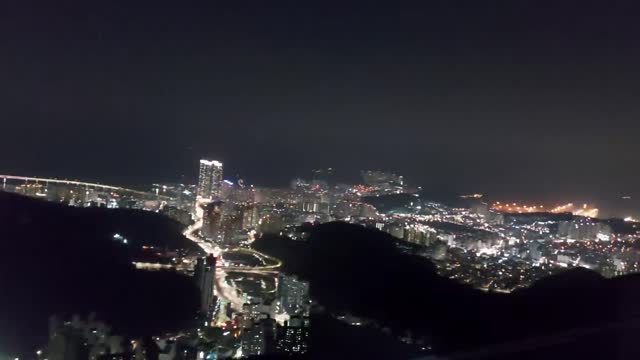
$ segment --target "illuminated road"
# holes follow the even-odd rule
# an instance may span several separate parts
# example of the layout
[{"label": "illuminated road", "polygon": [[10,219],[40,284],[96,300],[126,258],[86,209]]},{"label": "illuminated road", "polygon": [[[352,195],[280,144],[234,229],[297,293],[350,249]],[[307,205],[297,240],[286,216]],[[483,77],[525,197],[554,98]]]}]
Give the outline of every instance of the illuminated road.
[{"label": "illuminated road", "polygon": [[196,214],[195,223],[187,228],[183,233],[185,237],[199,245],[206,254],[211,254],[219,260],[218,264],[223,264],[222,266],[216,266],[216,272],[215,276],[216,282],[216,293],[221,297],[230,302],[236,310],[242,310],[243,301],[238,296],[238,291],[226,282],[226,271],[233,272],[256,273],[274,273],[282,265],[281,261],[275,258],[251,249],[238,248],[230,251],[247,253],[257,257],[265,264],[269,261],[273,264],[255,267],[233,266],[224,266],[223,250],[218,245],[205,241],[197,235],[202,226],[203,222],[204,206],[207,201],[198,201],[196,204]]},{"label": "illuminated road", "polygon": [[255,268],[251,268],[247,267],[248,268],[234,267],[223,267],[221,268],[228,272],[239,273],[243,273],[264,274],[277,274],[280,272],[277,270],[256,270]]},{"label": "illuminated road", "polygon": [[[238,311],[242,310],[243,302],[238,295],[238,291],[232,286],[227,283],[225,270],[220,266],[216,266],[215,273],[215,293],[226,300],[231,303],[233,308]],[[206,254],[212,254],[221,262],[223,261],[221,249],[217,246],[198,238],[197,233],[202,226],[202,210],[200,202],[196,208],[196,222],[185,230],[183,234],[190,240],[199,245]]]},{"label": "illuminated road", "polygon": [[[242,248],[236,248],[231,250],[226,250],[229,252],[237,252],[250,254],[257,257],[264,263],[270,262],[273,264],[269,265],[247,267],[243,266],[222,266],[221,269],[227,271],[254,273],[267,272],[276,272],[282,266],[282,262],[278,259],[252,249]],[[184,232],[185,237],[199,245],[205,253],[212,254],[216,257],[221,257],[223,251],[219,246],[203,240],[196,235],[202,226],[202,221],[201,219],[194,224],[188,227]]]},{"label": "illuminated road", "polygon": [[157,195],[152,193],[135,190],[126,188],[107,185],[95,183],[91,183],[72,180],[48,178],[29,177],[9,175],[0,175],[0,180],[1,178],[5,184],[7,180],[12,180],[28,182],[43,183],[47,184],[50,183],[71,185],[112,191],[117,192],[124,192],[143,196],[152,197],[168,200],[174,199],[164,195]]},{"label": "illuminated road", "polygon": [[278,259],[257,251],[252,249],[242,248],[236,248],[231,250],[228,250],[228,252],[233,252],[246,253],[254,256],[264,263],[271,262],[271,265],[255,266],[250,267],[236,266],[226,267],[225,269],[228,271],[251,272],[274,272],[282,266],[282,262]]}]

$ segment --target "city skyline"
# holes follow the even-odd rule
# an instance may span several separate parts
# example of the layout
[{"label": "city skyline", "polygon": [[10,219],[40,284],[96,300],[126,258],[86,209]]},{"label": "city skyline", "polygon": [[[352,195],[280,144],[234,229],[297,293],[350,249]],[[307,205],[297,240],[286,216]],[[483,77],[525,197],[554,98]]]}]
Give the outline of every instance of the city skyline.
[{"label": "city skyline", "polygon": [[[444,301],[418,291],[411,293],[420,303],[436,301],[426,308],[448,307],[468,319],[474,311],[454,304],[459,286],[465,286],[468,297],[483,297],[499,310],[506,303],[489,301],[497,292],[516,300],[522,291],[535,291],[547,278],[585,276],[612,285],[640,269],[640,253],[634,251],[640,235],[637,220],[595,218],[599,209],[567,203],[548,209],[538,204],[489,202],[479,193],[459,195],[460,204],[448,205],[424,197],[400,174],[375,170],[361,171],[361,183],[331,186],[325,181],[336,175],[333,168],[315,169],[312,180],[296,179],[289,188],[238,185],[222,180],[222,162],[202,159],[192,169],[200,178],[197,184],[153,184],[154,191],[146,192],[93,183],[2,175],[2,210],[21,217],[7,221],[8,227],[23,226],[33,210],[45,219],[60,216],[85,225],[90,232],[101,222],[112,223],[106,232],[90,240],[109,248],[102,256],[123,256],[124,262],[109,263],[115,274],[124,263],[133,273],[152,277],[166,269],[194,302],[180,303],[191,323],[184,322],[179,332],[137,339],[127,345],[122,336],[90,314],[85,320],[77,315],[64,322],[57,316],[50,317],[49,343],[29,350],[39,356],[54,357],[68,345],[73,352],[147,353],[155,347],[164,354],[197,352],[199,357],[212,356],[242,357],[269,354],[307,354],[325,351],[311,340],[315,331],[324,332],[311,311],[314,301],[331,309],[338,293],[340,301],[354,301],[353,313],[334,308],[334,320],[352,328],[380,326],[398,317],[380,317],[389,307],[398,308],[405,302],[403,293],[426,277],[442,285],[431,284],[430,289],[451,299]],[[388,340],[407,344],[406,351],[427,354],[446,350],[441,342],[419,332],[388,332]],[[397,325],[421,329],[429,328],[428,321],[401,323]],[[75,239],[86,245],[78,251],[93,251],[93,244],[86,247],[87,237],[77,233]],[[382,261],[385,265],[378,277],[370,274]],[[360,304],[370,310],[383,306],[361,318]],[[81,276],[73,265],[69,278]],[[26,226],[40,233],[49,227]],[[198,344],[198,339],[208,339],[215,333],[214,340]],[[57,236],[67,236],[68,223]],[[74,220],[81,216],[92,216],[95,220]],[[72,252],[61,255],[83,260]],[[176,341],[186,337],[196,342]],[[142,218],[158,222],[153,226]],[[449,331],[436,326],[433,331]],[[85,331],[96,326],[100,331]],[[16,216],[4,216],[5,221]]]},{"label": "city skyline", "polygon": [[393,8],[344,6],[334,13],[323,7],[212,5],[178,9],[159,1],[149,10],[140,4],[80,4],[63,8],[44,3],[38,12],[22,4],[10,4],[0,17],[4,27],[0,43],[6,55],[0,62],[6,73],[1,112],[6,136],[0,144],[0,173],[100,179],[113,184],[134,185],[158,181],[193,181],[192,159],[215,157],[227,165],[228,175],[240,174],[251,182],[273,186],[321,167],[333,167],[348,181],[363,169],[382,169],[401,174],[427,189],[457,193],[481,192],[507,198],[530,194],[535,197],[636,195],[640,171],[631,165],[638,149],[635,97],[639,90],[635,67],[640,55],[633,45],[639,25],[627,16],[631,9],[567,2],[547,8],[532,2],[494,6],[470,2],[460,6],[427,4]]},{"label": "city skyline", "polygon": [[0,245],[5,255],[0,263],[0,360],[134,360],[319,359],[640,359],[640,307],[640,145],[640,46],[640,3],[609,1],[472,0],[311,2],[307,1],[203,2],[186,4],[168,0],[112,2],[9,1],[0,8]]},{"label": "city skyline", "polygon": [[[424,189],[410,178],[409,184],[412,191],[432,200],[451,204],[460,198],[477,198],[492,204],[492,207],[500,211],[518,213],[545,212],[572,212],[577,215],[606,218],[635,219],[640,218],[640,196],[630,196],[635,192],[619,193],[607,196],[587,195],[573,195],[569,193],[550,195],[536,195],[528,192],[506,196],[498,194],[467,194],[449,191],[439,192],[435,189]],[[255,186],[259,187],[288,188],[301,180],[309,181],[318,180],[328,181],[328,186],[366,184],[375,176],[382,177],[396,185],[401,185],[406,181],[404,176],[388,171],[383,171],[379,168],[358,171],[360,177],[353,177],[351,181],[341,181],[345,177],[336,176],[336,169],[330,167],[310,170],[305,176],[292,177],[274,186],[261,183],[250,183],[239,174],[227,178],[223,178],[223,165],[221,161],[200,159],[198,172],[192,172],[191,181],[181,182],[174,177],[164,182],[157,179],[153,181],[153,188],[157,189],[156,184],[181,184],[194,187],[193,191],[200,199],[219,199],[226,186]],[[133,189],[122,188],[119,184],[107,184],[101,179],[78,179],[72,176],[62,176],[58,178],[49,178],[42,176],[23,176],[12,174],[0,174],[0,178],[6,183],[7,179],[39,183],[54,182],[83,184],[90,187],[104,187],[127,192],[151,195],[151,183],[135,184]],[[208,194],[203,197],[203,192]]]}]

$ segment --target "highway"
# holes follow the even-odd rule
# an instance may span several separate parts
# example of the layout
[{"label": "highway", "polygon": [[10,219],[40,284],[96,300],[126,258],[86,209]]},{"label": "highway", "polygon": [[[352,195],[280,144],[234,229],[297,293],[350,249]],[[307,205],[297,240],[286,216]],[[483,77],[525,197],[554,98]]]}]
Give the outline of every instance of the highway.
[{"label": "highway", "polygon": [[[234,252],[238,252],[250,254],[257,257],[264,263],[270,262],[273,264],[267,265],[250,267],[238,266],[220,266],[223,270],[228,271],[254,273],[265,272],[276,272],[282,266],[282,262],[278,259],[252,249],[242,248],[237,248],[225,251]],[[200,218],[196,223],[188,227],[184,232],[185,237],[199,245],[205,253],[212,254],[216,257],[222,259],[223,250],[218,246],[212,243],[202,240],[197,234],[202,225],[202,221]]]},{"label": "highway", "polygon": [[227,251],[230,252],[235,252],[246,253],[252,255],[256,257],[263,263],[271,262],[273,264],[268,265],[249,267],[245,267],[237,266],[227,267],[226,270],[231,271],[254,272],[274,272],[282,266],[282,262],[278,259],[257,251],[253,249],[243,248],[235,248]]},{"label": "highway", "polygon": [[163,195],[157,195],[152,193],[120,187],[96,183],[92,183],[73,180],[49,178],[32,177],[9,175],[0,175],[0,180],[1,178],[5,184],[7,180],[41,183],[46,183],[62,184],[93,188],[118,192],[124,192],[149,197],[153,197],[166,200],[172,200],[173,198]]},{"label": "highway", "polygon": [[[216,266],[215,280],[216,286],[216,293],[221,297],[230,302],[236,310],[241,310],[243,305],[243,300],[239,298],[237,290],[226,282],[226,272],[261,273],[274,273],[282,265],[281,261],[275,258],[251,249],[238,248],[231,251],[243,252],[251,254],[259,258],[265,265],[267,260],[273,263],[271,265],[267,265],[255,267],[221,266]],[[199,245],[202,250],[207,254],[211,254],[218,259],[218,264],[224,264],[223,251],[218,245],[205,241],[197,235],[202,226],[204,213],[203,206],[207,202],[199,200],[196,204],[196,214],[195,223],[187,228],[183,233],[185,237]]]}]

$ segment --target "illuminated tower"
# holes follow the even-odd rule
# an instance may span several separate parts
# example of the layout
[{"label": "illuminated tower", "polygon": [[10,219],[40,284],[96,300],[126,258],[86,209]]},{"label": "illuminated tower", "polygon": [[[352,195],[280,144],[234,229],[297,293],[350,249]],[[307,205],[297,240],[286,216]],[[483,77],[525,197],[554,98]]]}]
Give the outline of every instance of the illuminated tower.
[{"label": "illuminated tower", "polygon": [[200,198],[208,198],[219,197],[221,187],[223,166],[221,162],[214,160],[200,160],[199,176],[198,180],[197,195]]},{"label": "illuminated tower", "polygon": [[195,266],[194,273],[195,280],[200,290],[201,300],[201,311],[204,313],[209,313],[213,307],[214,301],[214,285],[216,262],[216,258],[211,255],[203,258],[198,258]]},{"label": "illuminated tower", "polygon": [[217,161],[213,161],[213,165],[211,179],[211,197],[216,198],[220,198],[221,194],[223,178],[223,164]]},{"label": "illuminated tower", "polygon": [[223,202],[219,201],[214,201],[206,205],[204,209],[203,220],[203,224],[201,230],[201,235],[206,239],[214,241],[219,241],[222,236]]}]

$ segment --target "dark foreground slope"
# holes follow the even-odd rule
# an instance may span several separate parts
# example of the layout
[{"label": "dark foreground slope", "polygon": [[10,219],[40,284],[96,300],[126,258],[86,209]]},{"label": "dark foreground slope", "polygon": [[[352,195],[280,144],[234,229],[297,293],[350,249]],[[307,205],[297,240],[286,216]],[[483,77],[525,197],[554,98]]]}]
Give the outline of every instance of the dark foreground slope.
[{"label": "dark foreground slope", "polygon": [[[132,246],[147,242],[181,248],[179,227],[158,215],[140,212],[74,208],[0,192],[0,248],[2,256],[0,263],[0,350],[10,354],[46,344],[48,317],[55,313],[69,315],[73,313],[86,314],[91,311],[97,312],[99,317],[114,326],[115,330],[130,335],[152,334],[179,327],[191,319],[198,306],[198,291],[188,278],[174,273],[161,272],[151,273],[135,270],[131,264]],[[127,245],[113,241],[113,234],[118,231],[123,232],[131,239]],[[165,233],[160,233],[157,228],[164,229]]]},{"label": "dark foreground slope", "polygon": [[289,271],[311,281],[311,296],[333,312],[348,312],[375,320],[401,333],[407,330],[432,340],[436,352],[455,358],[565,358],[637,358],[639,350],[628,340],[640,336],[640,277],[630,276],[607,280],[596,273],[583,269],[577,269],[544,279],[527,289],[511,294],[485,293],[438,276],[432,263],[424,258],[400,253],[393,244],[394,238],[382,232],[344,223],[329,223],[317,227],[307,243],[272,237],[261,238],[256,244],[257,248],[282,259]]}]

